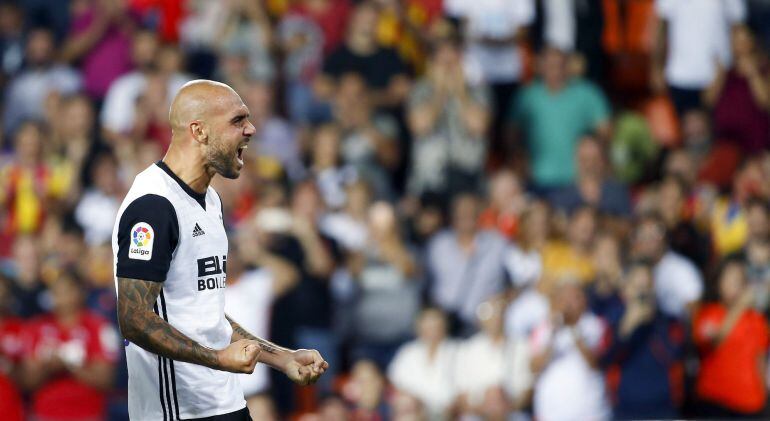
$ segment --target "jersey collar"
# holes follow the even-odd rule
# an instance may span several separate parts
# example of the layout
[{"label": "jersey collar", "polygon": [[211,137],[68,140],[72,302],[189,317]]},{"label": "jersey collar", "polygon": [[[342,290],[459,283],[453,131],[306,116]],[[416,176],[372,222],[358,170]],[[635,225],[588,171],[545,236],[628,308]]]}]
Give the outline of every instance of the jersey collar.
[{"label": "jersey collar", "polygon": [[204,211],[206,208],[205,193],[199,193],[195,191],[175,174],[162,160],[156,162],[157,166],[170,176],[173,180],[177,182],[180,187],[192,198],[203,207]]}]

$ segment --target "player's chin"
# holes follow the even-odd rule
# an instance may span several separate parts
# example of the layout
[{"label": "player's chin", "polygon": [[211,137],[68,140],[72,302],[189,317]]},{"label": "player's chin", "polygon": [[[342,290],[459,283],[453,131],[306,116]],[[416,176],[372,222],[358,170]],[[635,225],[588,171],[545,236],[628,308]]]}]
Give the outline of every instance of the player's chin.
[{"label": "player's chin", "polygon": [[241,171],[243,167],[243,162],[236,159],[223,171],[220,171],[220,175],[225,178],[230,179],[235,179],[239,178]]}]

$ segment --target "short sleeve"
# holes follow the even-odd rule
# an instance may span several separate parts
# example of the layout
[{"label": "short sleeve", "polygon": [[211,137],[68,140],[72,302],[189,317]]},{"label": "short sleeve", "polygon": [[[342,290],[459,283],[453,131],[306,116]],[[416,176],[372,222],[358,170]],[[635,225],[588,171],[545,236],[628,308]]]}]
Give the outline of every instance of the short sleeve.
[{"label": "short sleeve", "polygon": [[172,204],[164,197],[152,194],[148,194],[138,198],[128,205],[120,218],[117,234],[118,251],[117,256],[116,277],[138,279],[157,282],[163,282],[169,269],[173,253],[178,243],[179,237],[179,228],[177,216]]}]

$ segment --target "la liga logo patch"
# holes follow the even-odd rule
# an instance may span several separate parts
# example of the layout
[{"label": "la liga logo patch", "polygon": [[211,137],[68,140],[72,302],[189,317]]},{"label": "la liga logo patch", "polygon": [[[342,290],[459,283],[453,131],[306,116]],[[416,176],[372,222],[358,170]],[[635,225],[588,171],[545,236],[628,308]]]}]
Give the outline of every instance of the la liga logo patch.
[{"label": "la liga logo patch", "polygon": [[130,236],[131,240],[131,245],[129,249],[128,256],[130,259],[143,260],[150,260],[152,256],[152,252],[154,239],[154,232],[151,226],[147,223],[143,222],[139,222],[132,227]]}]

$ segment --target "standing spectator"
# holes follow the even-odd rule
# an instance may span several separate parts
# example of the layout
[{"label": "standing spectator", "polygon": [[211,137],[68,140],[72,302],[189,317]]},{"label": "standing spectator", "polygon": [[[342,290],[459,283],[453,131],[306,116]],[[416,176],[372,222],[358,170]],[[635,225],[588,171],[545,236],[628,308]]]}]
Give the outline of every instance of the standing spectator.
[{"label": "standing spectator", "polygon": [[506,245],[504,238],[495,232],[480,230],[478,226],[479,199],[471,194],[464,194],[456,197],[452,204],[452,221],[451,228],[435,235],[427,248],[427,264],[432,283],[429,294],[433,302],[453,317],[456,323],[455,330],[466,335],[475,330],[475,311],[479,304],[501,290],[504,275],[503,260]]},{"label": "standing spectator", "polygon": [[732,25],[742,21],[746,13],[744,0],[656,0],[655,7],[660,18],[660,26],[656,31],[656,37],[653,59],[651,82],[653,91],[660,93],[667,91],[680,117],[687,110],[699,107],[701,100],[701,91],[712,83],[719,65],[727,67],[731,64],[730,49],[730,32]]},{"label": "standing spectator", "polygon": [[430,191],[448,195],[464,190],[477,190],[481,183],[481,177],[487,154],[487,131],[491,108],[489,94],[483,84],[471,84],[461,65],[461,52],[459,44],[453,40],[443,40],[435,46],[429,62],[427,75],[416,84],[410,95],[408,105],[408,121],[414,140],[409,185],[410,194],[419,196],[422,192]]},{"label": "standing spectator", "polygon": [[23,383],[32,394],[31,414],[34,418],[49,420],[64,420],[105,419],[106,392],[112,385],[114,366],[118,351],[119,339],[113,327],[107,321],[83,308],[83,286],[78,278],[70,274],[63,274],[50,287],[53,309],[52,313],[43,315],[31,322],[27,332],[26,347],[23,368],[24,372]]},{"label": "standing spectator", "polygon": [[567,56],[563,51],[550,47],[541,52],[539,68],[542,78],[520,91],[511,109],[510,118],[516,127],[525,133],[525,143],[517,146],[517,154],[521,154],[523,149],[528,149],[531,182],[539,189],[546,191],[565,186],[575,181],[576,170],[574,157],[580,136],[587,132],[594,131],[600,140],[608,139],[610,111],[606,98],[598,87],[581,78],[570,78],[567,67]]},{"label": "standing spectator", "polygon": [[692,109],[684,113],[681,124],[683,148],[696,165],[697,180],[702,183],[710,183],[721,189],[726,189],[730,187],[734,174],[739,167],[744,154],[740,145],[728,138],[717,138],[714,134],[711,114],[703,109]]},{"label": "standing spectator", "polygon": [[93,98],[99,101],[103,99],[113,81],[131,69],[130,54],[131,36],[135,28],[134,18],[127,6],[128,0],[78,0],[72,2],[70,28],[68,36],[62,47],[61,58],[67,63],[78,63],[83,75],[85,91]]},{"label": "standing spectator", "polygon": [[675,320],[663,315],[658,310],[655,299],[652,267],[643,263],[634,263],[628,270],[624,278],[622,294],[623,298],[622,311],[612,317],[613,341],[604,359],[610,366],[611,371],[614,367],[620,372],[614,393],[614,418],[619,419],[669,419],[678,417],[678,405],[682,397],[682,355],[685,336],[683,327]]},{"label": "standing spectator", "polygon": [[527,342],[522,338],[505,338],[504,331],[505,298],[501,295],[488,299],[478,307],[477,312],[481,332],[459,344],[455,365],[454,377],[456,393],[456,411],[462,417],[480,416],[489,419],[504,419],[506,414],[512,412],[522,412],[530,403],[532,383],[532,376],[529,365],[529,354]]},{"label": "standing spectator", "polygon": [[16,133],[23,122],[31,119],[40,120],[44,119],[45,103],[50,95],[67,95],[75,93],[81,86],[80,76],[72,68],[59,64],[54,60],[55,44],[52,33],[48,29],[38,28],[28,32],[25,48],[23,68],[9,81],[3,100],[4,107],[3,120],[4,130],[6,134]]},{"label": "standing spectator", "polygon": [[372,201],[370,188],[366,182],[359,180],[348,185],[346,191],[346,200],[344,209],[338,212],[325,214],[319,222],[321,231],[337,243],[344,250],[348,252],[360,252],[366,247],[368,239],[368,225],[369,209]]},{"label": "standing spectator", "polygon": [[361,76],[372,91],[371,96],[372,106],[379,108],[389,108],[398,106],[402,103],[409,91],[408,71],[395,50],[381,47],[376,39],[376,24],[379,12],[375,4],[367,1],[359,4],[353,12],[349,22],[345,41],[326,58],[322,74],[315,82],[316,95],[322,100],[331,98],[341,77],[348,73],[355,73]]},{"label": "standing spectator", "polygon": [[632,243],[631,250],[633,258],[649,261],[654,265],[654,286],[657,302],[661,312],[665,315],[681,319],[689,319],[703,292],[703,281],[700,273],[692,262],[669,248],[665,225],[660,217],[655,214],[647,214],[640,218],[632,235]]},{"label": "standing spectator", "polygon": [[353,311],[354,349],[354,357],[369,359],[384,367],[388,365],[398,347],[408,339],[412,332],[412,324],[419,311],[420,301],[420,284],[417,278],[417,267],[410,249],[403,241],[399,233],[395,211],[391,205],[380,201],[371,206],[368,217],[368,232],[370,240],[363,250],[350,256],[348,266],[351,275],[356,282],[358,292]]},{"label": "standing spectator", "polygon": [[462,19],[466,42],[464,64],[466,68],[473,71],[471,78],[476,83],[483,82],[491,86],[496,106],[494,116],[495,138],[499,137],[505,109],[522,81],[524,73],[524,62],[519,44],[526,38],[528,26],[533,22],[535,15],[535,2],[531,0],[444,0],[444,8],[447,16]]},{"label": "standing spectator", "polygon": [[521,232],[517,242],[509,246],[504,258],[504,263],[507,276],[512,285],[515,294],[506,311],[506,336],[513,339],[528,338],[535,327],[548,317],[549,305],[547,298],[538,290],[538,283],[541,279],[542,273],[542,251],[548,239],[550,219],[550,210],[545,202],[536,201],[531,204],[522,215],[521,222]]},{"label": "standing spectator", "polygon": [[750,29],[744,25],[736,25],[732,31],[732,42],[733,66],[726,70],[722,63],[717,67],[716,75],[704,93],[704,99],[707,105],[713,107],[714,131],[719,138],[728,139],[738,144],[744,152],[749,154],[767,149],[770,143],[770,83],[767,79],[768,62],[763,61],[756,46],[754,37]]},{"label": "standing spectator", "polygon": [[552,194],[550,202],[557,208],[565,210],[570,213],[580,206],[592,206],[601,213],[620,218],[628,217],[631,213],[631,202],[629,192],[624,185],[610,178],[606,166],[606,159],[604,155],[603,146],[596,137],[589,135],[584,135],[577,145],[575,157],[576,177],[575,183]]},{"label": "standing spectator", "polygon": [[447,319],[441,310],[434,308],[427,308],[421,312],[416,322],[417,339],[402,346],[396,354],[388,369],[387,376],[392,385],[396,388],[398,395],[405,395],[417,400],[425,409],[430,419],[443,419],[447,417],[452,403],[453,393],[450,386],[453,382],[452,375],[452,370],[455,365],[457,349],[457,344],[447,337],[448,330]]},{"label": "standing spectator", "polygon": [[333,118],[342,131],[341,147],[340,152],[344,162],[354,167],[360,176],[370,184],[377,200],[392,200],[395,192],[392,174],[400,165],[400,147],[398,139],[399,129],[397,121],[388,114],[376,112],[372,104],[372,92],[366,86],[362,77],[356,74],[347,74],[339,78],[332,106]]},{"label": "standing spectator", "polygon": [[536,328],[530,341],[532,357],[532,369],[535,374],[534,399],[533,407],[535,417],[541,421],[586,419],[599,420],[609,419],[611,414],[603,377],[598,367],[599,357],[605,350],[607,343],[607,329],[601,319],[587,311],[586,297],[580,285],[572,281],[563,281],[555,291],[552,306],[554,316]]},{"label": "standing spectator", "polygon": [[694,339],[701,356],[701,365],[696,386],[696,394],[700,401],[700,416],[722,418],[745,417],[763,417],[767,398],[766,385],[766,369],[767,351],[770,344],[767,323],[761,314],[752,308],[754,289],[747,284],[745,269],[742,261],[730,259],[723,262],[718,278],[719,301],[703,306],[696,315],[693,329]]}]

